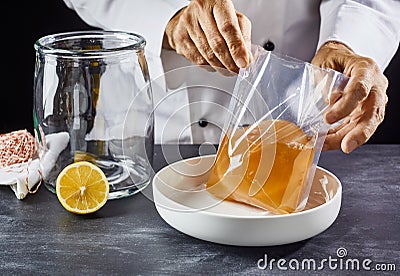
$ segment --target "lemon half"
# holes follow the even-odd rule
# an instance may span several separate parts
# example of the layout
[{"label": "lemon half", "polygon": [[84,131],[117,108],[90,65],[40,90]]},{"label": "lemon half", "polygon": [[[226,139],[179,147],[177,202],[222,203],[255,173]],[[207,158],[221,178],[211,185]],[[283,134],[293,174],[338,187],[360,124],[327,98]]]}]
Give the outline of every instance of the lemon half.
[{"label": "lemon half", "polygon": [[95,212],[105,205],[107,201],[109,192],[109,184],[107,178],[102,170],[97,166],[92,163],[85,161],[79,161],[66,166],[60,173],[57,178],[56,185],[56,194],[62,206],[68,211],[77,214],[86,214]]}]

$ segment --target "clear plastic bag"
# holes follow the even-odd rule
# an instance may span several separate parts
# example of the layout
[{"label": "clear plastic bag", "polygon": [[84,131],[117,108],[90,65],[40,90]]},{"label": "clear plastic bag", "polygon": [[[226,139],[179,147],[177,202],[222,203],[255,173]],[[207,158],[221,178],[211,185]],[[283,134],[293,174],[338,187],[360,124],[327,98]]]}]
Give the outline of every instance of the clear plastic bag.
[{"label": "clear plastic bag", "polygon": [[349,79],[338,71],[322,69],[305,62],[266,51],[258,46],[253,50],[254,61],[249,67],[240,71],[231,100],[229,108],[230,115],[225,125],[218,150],[216,160],[213,166],[206,186],[208,191],[219,199],[240,202],[264,209],[279,214],[290,213],[300,211],[305,207],[320,154],[329,126],[324,120],[324,114],[332,100],[337,99]]}]

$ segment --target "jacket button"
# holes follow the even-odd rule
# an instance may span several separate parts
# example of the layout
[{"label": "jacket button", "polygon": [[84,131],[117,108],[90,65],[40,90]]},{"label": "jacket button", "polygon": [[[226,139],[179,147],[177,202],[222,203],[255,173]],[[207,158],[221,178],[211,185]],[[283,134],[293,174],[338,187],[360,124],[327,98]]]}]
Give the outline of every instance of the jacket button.
[{"label": "jacket button", "polygon": [[263,48],[268,51],[273,51],[275,47],[274,43],[269,40],[268,41],[264,43]]},{"label": "jacket button", "polygon": [[200,119],[198,122],[199,126],[202,127],[206,127],[208,125],[208,121],[205,119]]}]

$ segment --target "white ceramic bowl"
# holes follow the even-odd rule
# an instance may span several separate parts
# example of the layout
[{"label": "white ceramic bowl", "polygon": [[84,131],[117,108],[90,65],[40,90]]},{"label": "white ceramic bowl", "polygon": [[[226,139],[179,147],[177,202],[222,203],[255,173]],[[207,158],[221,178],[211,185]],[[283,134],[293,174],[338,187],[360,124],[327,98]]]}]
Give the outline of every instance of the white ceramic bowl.
[{"label": "white ceramic bowl", "polygon": [[182,160],[164,167],[155,176],[153,180],[153,195],[156,208],[161,217],[172,227],[188,235],[204,240],[222,244],[244,246],[269,246],[286,244],[304,240],[319,234],[328,228],[337,218],[341,204],[342,187],[338,178],[330,172],[323,168],[317,167],[307,206],[302,212],[282,215],[274,215],[260,209],[246,205],[227,201],[221,201],[216,199],[205,190],[205,184],[208,178],[209,171],[215,159],[215,155],[209,155]]}]

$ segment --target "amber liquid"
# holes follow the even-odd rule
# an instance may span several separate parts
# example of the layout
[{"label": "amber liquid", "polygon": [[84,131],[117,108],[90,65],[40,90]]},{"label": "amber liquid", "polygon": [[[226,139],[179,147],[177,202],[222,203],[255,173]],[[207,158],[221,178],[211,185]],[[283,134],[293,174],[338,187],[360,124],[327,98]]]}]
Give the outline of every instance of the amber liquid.
[{"label": "amber liquid", "polygon": [[283,120],[277,120],[271,121],[267,120],[259,124],[242,128],[224,136],[217,154],[216,160],[211,170],[206,187],[211,194],[220,199],[234,201],[251,205],[279,214],[294,212],[304,198],[308,176],[314,156],[313,139],[309,138],[296,124]]}]

